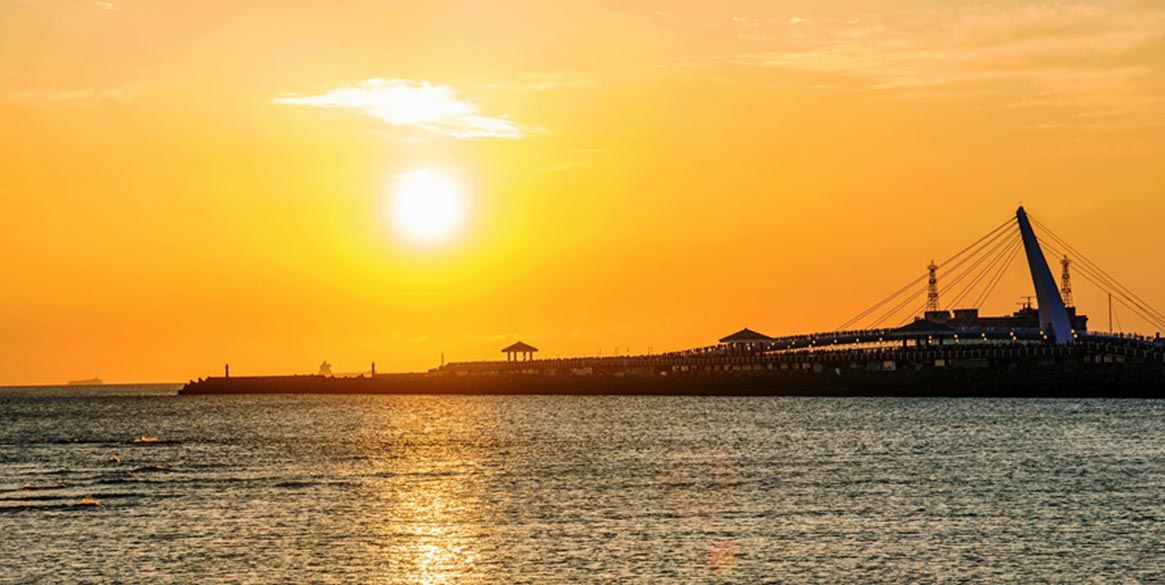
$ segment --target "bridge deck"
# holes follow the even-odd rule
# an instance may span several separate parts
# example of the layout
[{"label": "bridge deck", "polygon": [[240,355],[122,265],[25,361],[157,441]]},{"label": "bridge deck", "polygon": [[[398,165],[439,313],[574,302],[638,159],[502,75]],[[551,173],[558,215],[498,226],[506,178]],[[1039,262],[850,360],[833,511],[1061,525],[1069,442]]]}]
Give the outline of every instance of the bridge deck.
[{"label": "bridge deck", "polygon": [[715,346],[693,350],[656,355],[543,359],[524,362],[487,361],[450,363],[432,372],[459,375],[517,373],[535,373],[555,375],[663,375],[682,373],[737,371],[808,370],[820,371],[824,368],[851,367],[895,369],[905,364],[925,366],[969,366],[1018,362],[1046,361],[1091,364],[1135,362],[1165,363],[1165,346],[1153,339],[1090,334],[1081,336],[1071,345],[1056,345],[1044,340],[1038,331],[1021,332],[977,331],[979,335],[951,336],[945,345],[922,343],[905,347],[900,342],[901,338],[872,336],[869,331],[833,336],[800,336],[776,339],[770,343],[747,347]]}]

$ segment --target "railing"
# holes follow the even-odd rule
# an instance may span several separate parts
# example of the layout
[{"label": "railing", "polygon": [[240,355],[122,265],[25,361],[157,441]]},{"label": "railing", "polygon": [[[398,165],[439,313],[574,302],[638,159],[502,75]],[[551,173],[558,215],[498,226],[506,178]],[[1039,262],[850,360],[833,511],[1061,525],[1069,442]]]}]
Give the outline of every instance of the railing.
[{"label": "railing", "polygon": [[1077,359],[1084,361],[1087,357],[1119,356],[1150,361],[1165,361],[1165,348],[1150,344],[1111,343],[1112,339],[1087,337],[1074,344],[1058,345],[1020,341],[998,342],[974,342],[942,345],[855,347],[825,346],[778,352],[678,354],[674,353],[649,356],[620,356],[600,358],[565,358],[537,360],[522,362],[488,361],[451,363],[437,371],[461,373],[538,372],[556,371],[566,375],[578,373],[602,374],[621,373],[651,373],[681,370],[685,368],[720,370],[749,366],[764,369],[773,366],[798,364],[798,370],[806,363],[834,366],[887,361],[934,364],[937,360],[985,360]]},{"label": "railing", "polygon": [[[634,368],[661,368],[676,365],[710,365],[796,362],[807,356],[834,361],[846,359],[872,359],[882,356],[899,356],[910,361],[917,355],[939,356],[946,355],[985,357],[1023,357],[1036,350],[1036,355],[1063,356],[1074,350],[1121,356],[1161,359],[1165,354],[1165,340],[1137,335],[1094,333],[1081,333],[1072,345],[1060,346],[1047,345],[1045,332],[1029,328],[987,327],[926,333],[881,329],[814,333],[774,338],[767,341],[743,344],[721,344],[651,355],[561,358],[511,362],[493,360],[449,363],[438,371],[503,371],[593,369],[608,371],[624,371]],[[904,347],[897,342],[912,339],[926,344]],[[946,341],[931,346],[930,341]]]}]

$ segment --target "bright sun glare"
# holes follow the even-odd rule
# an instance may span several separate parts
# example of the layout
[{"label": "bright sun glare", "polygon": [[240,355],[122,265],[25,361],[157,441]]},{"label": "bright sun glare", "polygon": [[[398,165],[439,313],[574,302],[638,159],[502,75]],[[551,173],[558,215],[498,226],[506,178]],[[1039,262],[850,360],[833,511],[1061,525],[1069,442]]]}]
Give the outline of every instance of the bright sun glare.
[{"label": "bright sun glare", "polygon": [[454,179],[445,173],[435,170],[427,169],[396,175],[393,187],[391,212],[393,222],[403,234],[420,243],[432,244],[448,239],[460,225],[464,210],[464,204],[460,187]]}]

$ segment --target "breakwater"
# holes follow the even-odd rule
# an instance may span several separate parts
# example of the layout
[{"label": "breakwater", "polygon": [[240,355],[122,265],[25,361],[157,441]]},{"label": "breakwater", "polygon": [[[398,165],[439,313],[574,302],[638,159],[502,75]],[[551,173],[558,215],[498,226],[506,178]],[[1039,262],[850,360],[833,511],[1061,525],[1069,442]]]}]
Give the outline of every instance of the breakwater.
[{"label": "breakwater", "polygon": [[1165,365],[1156,354],[1117,349],[1025,344],[1005,346],[896,348],[730,355],[674,355],[546,360],[454,363],[423,373],[385,374],[345,377],[312,376],[213,377],[187,383],[180,394],[312,393],[351,394],[549,394],[582,395],[928,396],[1165,398]]}]

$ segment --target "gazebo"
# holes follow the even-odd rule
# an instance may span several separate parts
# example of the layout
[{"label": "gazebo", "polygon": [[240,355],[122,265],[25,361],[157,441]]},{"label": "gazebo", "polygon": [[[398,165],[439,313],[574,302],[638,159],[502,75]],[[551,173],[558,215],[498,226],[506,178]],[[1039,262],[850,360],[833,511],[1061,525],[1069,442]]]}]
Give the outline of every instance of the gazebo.
[{"label": "gazebo", "polygon": [[768,336],[749,329],[747,327],[739,331],[718,340],[720,344],[725,344],[738,345],[736,344],[749,345],[771,341],[773,339]]},{"label": "gazebo", "polygon": [[507,361],[530,361],[533,357],[533,353],[539,351],[537,348],[523,342],[519,341],[501,350],[507,355]]}]

